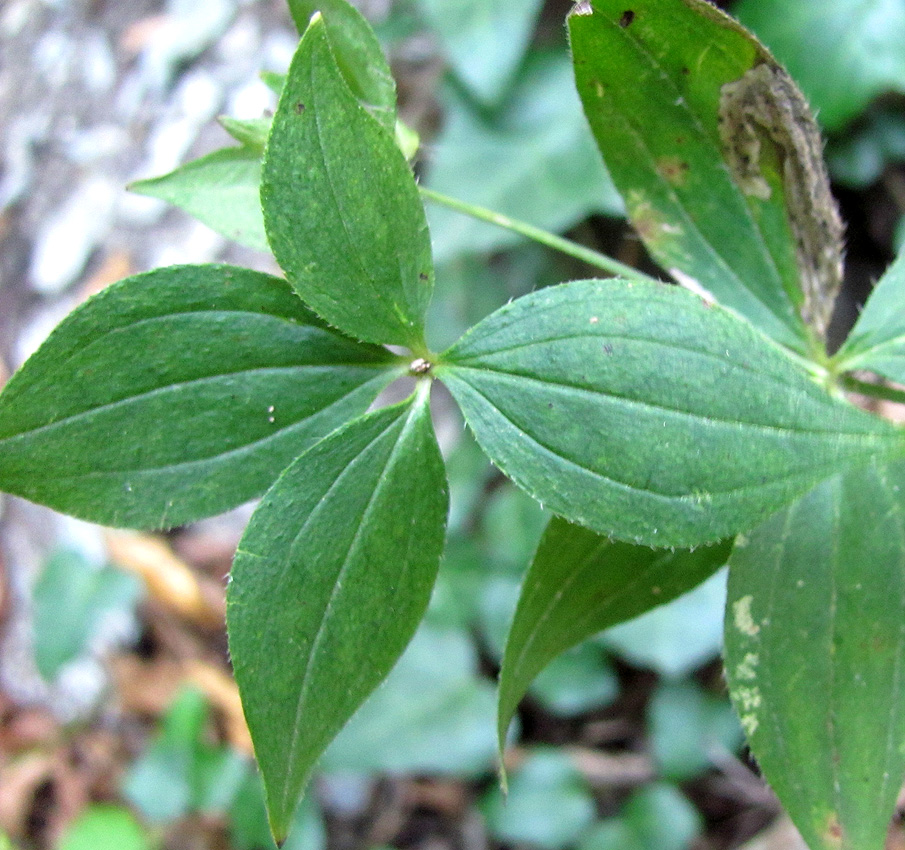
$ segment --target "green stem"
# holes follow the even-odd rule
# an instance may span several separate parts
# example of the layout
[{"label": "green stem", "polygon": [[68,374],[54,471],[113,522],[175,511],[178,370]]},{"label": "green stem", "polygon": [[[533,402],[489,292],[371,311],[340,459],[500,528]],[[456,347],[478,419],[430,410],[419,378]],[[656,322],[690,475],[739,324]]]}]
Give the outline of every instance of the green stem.
[{"label": "green stem", "polygon": [[550,248],[566,254],[611,274],[633,280],[649,282],[659,282],[653,278],[634,268],[596,251],[532,225],[509,217],[494,211],[438,193],[423,186],[418,187],[423,198],[444,206],[482,221],[488,222],[526,237]]},{"label": "green stem", "polygon": [[898,403],[905,404],[905,391],[895,388],[880,384],[875,384],[859,380],[850,375],[845,375],[840,378],[840,385],[846,390],[858,393],[862,395]]}]

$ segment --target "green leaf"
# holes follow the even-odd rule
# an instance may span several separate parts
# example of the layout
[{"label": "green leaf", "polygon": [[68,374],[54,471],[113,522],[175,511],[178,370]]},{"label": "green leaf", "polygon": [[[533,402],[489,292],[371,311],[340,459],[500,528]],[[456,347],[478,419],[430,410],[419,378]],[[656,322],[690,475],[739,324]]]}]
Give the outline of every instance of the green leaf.
[{"label": "green leaf", "polygon": [[218,121],[221,125],[230,135],[244,146],[255,150],[262,156],[272,123],[272,115],[255,119],[238,119],[224,115],[218,117]]},{"label": "green leaf", "polygon": [[249,759],[230,747],[213,743],[208,739],[209,711],[204,696],[197,690],[186,688],[180,692],[164,716],[161,728],[147,749],[132,765],[126,775],[123,790],[124,794],[149,822],[168,823],[192,813],[224,816],[242,790],[250,770]]},{"label": "green leaf", "polygon": [[319,766],[322,772],[450,774],[475,776],[491,770],[495,755],[495,744],[492,730],[496,695],[490,682],[478,675],[476,653],[466,631],[422,625],[384,683],[371,696],[328,748]]},{"label": "green leaf", "polygon": [[547,711],[556,716],[567,717],[578,715],[594,709],[599,709],[613,702],[619,694],[619,681],[617,673],[600,646],[592,642],[584,642],[556,657],[539,673],[529,687],[531,693]]},{"label": "green leaf", "polygon": [[640,789],[632,795],[623,808],[622,817],[629,828],[640,839],[640,846],[650,850],[687,850],[702,831],[702,818],[686,797],[673,785],[666,783],[653,783]]},{"label": "green leaf", "polygon": [[390,68],[379,42],[370,25],[358,10],[344,0],[288,0],[290,10],[300,35],[304,34],[313,15],[318,11],[323,15],[338,68],[346,84],[352,93],[386,130],[393,134],[396,123],[396,87]]},{"label": "green leaf", "polygon": [[726,598],[726,572],[720,570],[693,589],[666,604],[652,609],[631,620],[619,624],[607,630],[597,639],[602,646],[630,664],[655,671],[663,678],[675,680],[691,675],[693,671],[716,658],[720,653],[722,646],[723,616]]},{"label": "green leaf", "polygon": [[729,600],[726,613],[725,664],[732,697],[756,759],[811,850],[859,850],[882,847],[905,770],[905,683],[902,676],[905,654],[905,464],[900,462],[885,467],[878,465],[835,476],[740,540],[730,560]]},{"label": "green leaf", "polygon": [[[252,768],[247,774],[243,785],[236,797],[229,813],[229,827],[231,846],[236,850],[276,850],[268,823],[262,782],[259,774]],[[327,845],[326,830],[316,801],[309,797],[303,800],[296,813],[286,841],[280,850],[326,850]]]},{"label": "green leaf", "polygon": [[751,35],[705,0],[638,0],[628,10],[623,0],[594,0],[569,16],[569,26],[577,84],[586,113],[613,180],[625,199],[629,216],[653,256],[683,284],[703,290],[739,312],[772,337],[795,350],[822,354],[804,326],[805,319],[821,332],[826,324],[841,274],[841,225],[829,192],[818,131],[804,101],[790,79]]},{"label": "green leaf", "polygon": [[900,384],[905,384],[905,253],[902,253],[886,272],[875,287],[848,338],[835,357],[838,369],[846,371],[859,370],[870,370]]},{"label": "green leaf", "polygon": [[322,17],[314,18],[294,58],[279,103],[265,157],[261,195],[267,234],[274,253],[293,287],[310,306],[334,326],[365,341],[400,344],[422,350],[424,314],[431,294],[433,273],[426,220],[414,178],[391,133],[374,120],[352,95],[337,69]]},{"label": "green leaf", "polygon": [[579,850],[654,850],[643,844],[636,831],[621,818],[607,818],[600,821],[583,836],[582,840],[578,846]]},{"label": "green leaf", "polygon": [[740,21],[755,32],[775,53],[801,85],[815,109],[823,126],[830,130],[837,130],[857,116],[875,96],[888,91],[905,92],[905,54],[902,49],[905,38],[905,6],[898,0],[826,0],[816,3],[811,0],[740,0],[732,8]]},{"label": "green leaf", "polygon": [[85,809],[73,823],[69,826],[56,846],[57,850],[148,850],[152,845],[150,838],[131,813],[125,807],[102,804],[92,804]]},{"label": "green leaf", "polygon": [[359,344],[323,327],[280,278],[230,266],[186,266],[161,269],[124,280],[86,302],[65,319],[8,384],[0,397],[0,488],[67,513],[107,525],[167,527],[222,512],[261,494],[293,458],[321,437],[364,409],[399,371],[387,350]]},{"label": "green leaf", "polygon": [[182,209],[219,233],[247,247],[261,251],[269,251],[269,246],[265,235],[259,195],[261,175],[261,151],[252,146],[221,149],[184,165],[166,175],[131,183],[128,188],[135,193],[160,199]]},{"label": "green leaf", "polygon": [[507,642],[500,676],[498,714],[498,733],[501,746],[516,706],[537,674],[551,661],[566,650],[598,632],[676,597],[700,583],[726,562],[730,548],[729,542],[691,552],[669,552],[614,542],[555,517],[549,524],[525,580]]},{"label": "green leaf", "polygon": [[619,817],[604,819],[585,835],[578,850],[686,850],[702,832],[702,819],[694,807],[676,787],[666,783],[654,783],[645,786],[634,793],[625,804]]},{"label": "green leaf", "polygon": [[594,821],[595,813],[594,798],[586,782],[566,753],[546,750],[533,752],[515,772],[506,795],[496,786],[485,796],[481,807],[491,835],[508,845],[524,844],[549,850],[560,850],[573,844]]},{"label": "green leaf", "polygon": [[235,674],[267,792],[269,818],[276,840],[283,839],[312,767],[329,742],[386,675],[404,649],[426,609],[442,549],[448,497],[442,463],[430,421],[427,384],[422,384],[414,401],[365,415],[324,439],[304,454],[279,478],[254,515],[237,550],[228,597],[228,629]]},{"label": "green leaf", "polygon": [[[622,215],[622,203],[606,173],[581,111],[567,56],[563,53],[533,53],[500,114],[490,117],[477,113],[461,94],[449,88],[444,97],[446,112],[443,129],[433,143],[427,187],[550,230],[561,232],[594,211]],[[428,210],[437,264],[463,254],[491,251],[518,243],[522,236],[436,205]]]},{"label": "green leaf", "polygon": [[648,720],[650,749],[656,761],[659,776],[679,782],[686,781],[705,771],[718,761],[718,757],[737,751],[743,740],[742,730],[727,697],[720,698],[707,692],[692,679],[675,682],[663,682],[657,688],[648,705]]},{"label": "green leaf", "polygon": [[88,650],[92,640],[110,619],[129,622],[141,592],[141,584],[137,577],[111,567],[96,567],[75,551],[60,550],[48,560],[33,590],[34,644],[35,658],[40,674],[51,682],[62,667]]},{"label": "green leaf", "polygon": [[455,73],[476,96],[486,103],[493,103],[499,100],[522,59],[527,48],[542,4],[540,0],[433,0],[419,0],[418,7],[429,25],[438,35]]},{"label": "green leaf", "polygon": [[902,436],[893,426],[823,392],[790,358],[743,320],[676,287],[615,281],[579,281],[533,293],[509,304],[478,324],[444,355],[435,370],[453,393],[481,447],[507,476],[553,512],[603,534],[647,545],[688,547],[725,537],[753,526],[818,482],[838,471],[879,458],[903,455]]},{"label": "green leaf", "polygon": [[125,777],[123,788],[124,795],[150,823],[161,823],[176,820],[196,809],[200,788],[200,767],[203,732],[208,720],[208,710],[204,695],[192,688],[184,688],[167,710],[163,718],[161,728],[144,753],[131,766]]}]

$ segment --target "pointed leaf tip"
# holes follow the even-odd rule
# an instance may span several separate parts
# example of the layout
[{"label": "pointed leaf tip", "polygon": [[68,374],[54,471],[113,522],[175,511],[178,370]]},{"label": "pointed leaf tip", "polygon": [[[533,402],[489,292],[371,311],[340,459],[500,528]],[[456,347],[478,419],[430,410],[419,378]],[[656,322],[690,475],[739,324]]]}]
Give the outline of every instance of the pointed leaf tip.
[{"label": "pointed leaf tip", "polygon": [[698,585],[726,563],[731,549],[731,540],[698,548],[693,552],[684,550],[668,551],[612,541],[555,516],[548,526],[525,580],[508,638],[500,676],[498,712],[498,730],[501,752],[505,741],[505,734],[518,703],[534,679],[554,658],[592,635],[675,598]]},{"label": "pointed leaf tip", "polygon": [[442,551],[448,499],[443,465],[431,424],[427,386],[405,403],[360,417],[316,444],[285,471],[254,513],[237,551],[228,592],[228,633],[235,675],[265,786],[270,820],[275,837],[284,838],[313,766],[340,729],[388,673],[411,638],[427,607]]},{"label": "pointed leaf tip", "polygon": [[433,285],[431,246],[424,210],[413,175],[394,138],[395,117],[387,129],[359,101],[343,77],[334,45],[333,30],[323,19],[309,25],[292,62],[274,119],[262,169],[261,200],[267,237],[274,254],[294,289],[316,312],[341,331],[364,341],[399,344],[417,349],[423,348],[424,320]]}]

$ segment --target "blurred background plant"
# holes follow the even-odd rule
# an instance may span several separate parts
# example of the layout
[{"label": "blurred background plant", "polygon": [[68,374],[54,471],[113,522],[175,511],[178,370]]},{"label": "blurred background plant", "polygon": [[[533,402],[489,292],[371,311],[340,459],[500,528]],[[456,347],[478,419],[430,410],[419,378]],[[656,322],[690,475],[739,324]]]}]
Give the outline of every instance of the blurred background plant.
[{"label": "blurred background plant", "polygon": [[[543,510],[496,474],[439,397],[437,406],[452,495],[448,549],[428,617],[393,673],[332,745],[287,845],[294,850],[523,847],[610,850],[800,846],[742,750],[742,735],[726,698],[719,662],[725,576],[721,573],[677,601],[600,635],[559,658],[537,679],[522,707],[506,758],[512,779],[505,800],[494,776],[494,678],[521,578],[547,518]],[[155,538],[98,529],[6,497],[0,516],[0,849],[272,848],[259,783],[224,647],[223,594],[230,558],[249,512],[245,509]],[[160,199],[125,194],[126,182],[159,175],[229,143],[215,116],[255,120],[274,108],[275,98],[259,71],[285,71],[297,40],[284,0],[8,0],[0,9],[0,349],[0,383],[67,310],[111,281],[158,265],[219,260],[270,270],[275,266],[253,235],[239,245]],[[424,186],[586,242],[622,260],[656,271],[621,218],[622,206],[601,164],[573,87],[563,24],[568,0],[370,0],[358,4],[376,27],[397,75],[402,117],[424,140],[415,164]],[[848,225],[848,280],[837,320],[841,328],[905,238],[905,5],[899,0],[742,0],[726,5],[771,46],[809,94],[828,139],[827,156]],[[594,275],[580,263],[444,208],[429,209],[438,273],[429,331],[435,350],[447,346],[469,325],[509,299],[554,282]],[[228,231],[257,181],[253,157],[236,154],[204,161],[221,175],[223,220],[207,223]],[[186,204],[175,182],[157,194]]]}]

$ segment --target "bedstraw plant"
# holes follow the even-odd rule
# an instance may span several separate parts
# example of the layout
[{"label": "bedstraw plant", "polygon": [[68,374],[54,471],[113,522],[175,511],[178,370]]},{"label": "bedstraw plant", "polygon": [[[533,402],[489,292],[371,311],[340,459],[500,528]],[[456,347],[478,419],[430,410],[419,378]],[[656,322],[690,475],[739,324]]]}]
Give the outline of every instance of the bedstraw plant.
[{"label": "bedstraw plant", "polygon": [[[879,850],[905,770],[905,438],[898,427],[848,401],[849,390],[901,403],[905,378],[905,259],[882,277],[846,342],[831,356],[824,341],[842,271],[842,226],[829,192],[818,130],[794,82],[752,34],[704,0],[581,0],[567,18],[576,82],[588,120],[633,224],[653,257],[680,286],[666,284],[564,239],[419,188],[409,164],[414,136],[397,122],[394,83],[373,31],[346,0],[289,0],[302,37],[287,76],[270,79],[282,91],[273,120],[224,122],[239,144],[134,188],[178,203],[235,239],[272,250],[286,278],[219,264],[163,268],[116,283],[72,312],[10,381],[0,397],[0,486],[12,493],[101,524],[157,529],[183,524],[262,497],[237,550],[228,593],[229,649],[264,782],[272,833],[281,842],[320,753],[393,666],[425,612],[444,546],[448,485],[429,410],[432,384],[443,382],[481,447],[501,471],[554,514],[524,581],[500,675],[499,732],[501,747],[516,706],[535,675],[556,655],[596,632],[678,596],[729,563],[724,661],[731,694],[757,761],[812,850]],[[424,199],[461,209],[577,255],[616,277],[574,281],[533,292],[496,310],[444,351],[434,352],[424,334],[434,275]],[[405,402],[370,409],[383,388],[408,375],[416,386]]]}]

